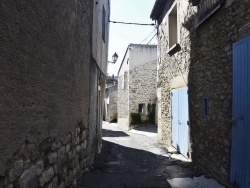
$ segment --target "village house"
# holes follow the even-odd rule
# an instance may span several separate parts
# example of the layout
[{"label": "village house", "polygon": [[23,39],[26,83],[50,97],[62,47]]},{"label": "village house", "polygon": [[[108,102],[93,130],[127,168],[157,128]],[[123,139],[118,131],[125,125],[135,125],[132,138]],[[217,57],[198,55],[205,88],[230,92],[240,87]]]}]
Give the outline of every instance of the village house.
[{"label": "village house", "polygon": [[158,125],[160,141],[168,146],[174,146],[181,153],[221,182],[228,186],[234,184],[240,187],[249,187],[250,183],[250,147],[248,138],[250,119],[249,109],[250,97],[250,81],[249,77],[250,65],[249,51],[250,47],[250,0],[238,0],[156,0],[150,17],[158,22],[158,86],[157,90],[158,96]]},{"label": "village house", "polygon": [[104,95],[106,83],[108,42],[109,38],[109,22],[110,9],[109,0],[85,1],[1,1],[0,12],[0,63],[0,115],[0,187],[18,187],[22,188],[33,187],[68,187],[75,183],[78,176],[87,169],[92,163],[95,153],[100,152],[101,146],[101,129],[103,113]]},{"label": "village house", "polygon": [[[118,100],[117,104],[118,118],[118,127],[119,127],[125,130],[130,130],[130,126],[132,122],[131,115],[133,114],[138,116],[143,122],[147,122],[151,120],[152,123],[155,123],[154,114],[155,114],[156,94],[157,63],[157,50],[156,45],[130,44],[127,49],[118,72]],[[141,123],[139,122],[133,122],[136,123]]]},{"label": "village house", "polygon": [[109,122],[116,122],[117,120],[117,106],[118,88],[118,77],[113,75],[111,76],[107,76],[106,82],[105,97],[105,114],[104,119]]}]

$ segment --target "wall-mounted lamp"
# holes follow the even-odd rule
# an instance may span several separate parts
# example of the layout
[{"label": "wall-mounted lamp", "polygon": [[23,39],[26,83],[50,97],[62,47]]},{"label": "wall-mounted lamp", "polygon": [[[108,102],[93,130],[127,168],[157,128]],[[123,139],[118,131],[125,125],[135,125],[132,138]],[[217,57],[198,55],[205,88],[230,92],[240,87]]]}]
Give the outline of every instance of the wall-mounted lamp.
[{"label": "wall-mounted lamp", "polygon": [[112,55],[112,61],[108,61],[108,63],[114,63],[115,65],[116,60],[117,62],[118,56],[116,52]]}]

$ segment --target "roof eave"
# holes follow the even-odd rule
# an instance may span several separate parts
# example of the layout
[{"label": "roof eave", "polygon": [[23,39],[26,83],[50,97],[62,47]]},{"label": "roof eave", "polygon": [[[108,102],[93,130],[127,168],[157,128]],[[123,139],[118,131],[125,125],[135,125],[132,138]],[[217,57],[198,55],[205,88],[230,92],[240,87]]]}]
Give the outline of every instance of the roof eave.
[{"label": "roof eave", "polygon": [[156,0],[153,8],[151,12],[150,17],[152,20],[159,20],[160,17],[165,6],[168,1],[169,0]]}]

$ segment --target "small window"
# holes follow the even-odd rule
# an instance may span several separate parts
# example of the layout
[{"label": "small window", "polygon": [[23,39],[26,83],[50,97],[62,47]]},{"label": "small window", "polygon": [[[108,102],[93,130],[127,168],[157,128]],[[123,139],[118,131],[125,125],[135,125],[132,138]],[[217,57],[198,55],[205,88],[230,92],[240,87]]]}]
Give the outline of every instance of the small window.
[{"label": "small window", "polygon": [[106,14],[105,9],[103,6],[102,17],[102,36],[104,43],[105,41],[105,32],[106,26],[105,28],[106,24]]},{"label": "small window", "polygon": [[[122,89],[124,89],[124,75],[122,75],[121,78],[120,82],[121,82],[121,90]],[[119,84],[120,84],[120,83],[119,83]]]},{"label": "small window", "polygon": [[203,97],[203,114],[205,118],[208,118],[209,112],[209,107],[208,98],[207,97]]},{"label": "small window", "polygon": [[170,13],[168,18],[169,20],[169,27],[168,25],[169,31],[169,49],[171,49],[174,45],[178,43],[177,38],[177,6],[176,4]]},{"label": "small window", "polygon": [[122,89],[126,89],[127,87],[128,77],[127,76],[128,72],[126,70],[124,73],[124,80],[123,78],[124,83],[123,84],[124,88]]},{"label": "small window", "polygon": [[141,104],[139,104],[139,113],[145,113],[145,104],[143,103]]}]

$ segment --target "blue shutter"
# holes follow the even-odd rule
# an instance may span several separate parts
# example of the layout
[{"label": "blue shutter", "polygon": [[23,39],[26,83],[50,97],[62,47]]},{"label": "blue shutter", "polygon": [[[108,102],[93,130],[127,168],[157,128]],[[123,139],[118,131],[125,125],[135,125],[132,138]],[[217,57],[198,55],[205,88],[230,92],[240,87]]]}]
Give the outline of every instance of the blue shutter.
[{"label": "blue shutter", "polygon": [[189,134],[189,127],[188,122],[189,118],[188,111],[188,89],[189,88],[185,87],[183,88],[173,89],[171,95],[172,93],[172,145],[182,154],[186,157],[188,158]]},{"label": "blue shutter", "polygon": [[250,187],[250,132],[250,36],[233,45],[233,113],[232,111],[234,122],[235,122],[232,129],[232,141],[231,164],[231,181],[239,185],[239,187]]},{"label": "blue shutter", "polygon": [[189,129],[188,122],[189,118],[188,109],[188,88],[186,87],[179,89],[179,141],[180,153],[184,155],[186,157],[188,157],[189,133]]}]

